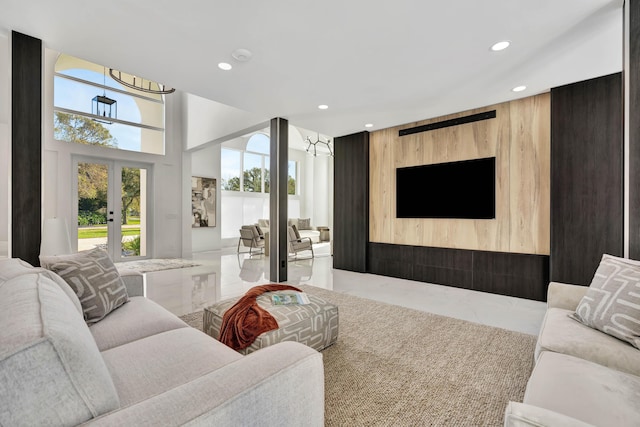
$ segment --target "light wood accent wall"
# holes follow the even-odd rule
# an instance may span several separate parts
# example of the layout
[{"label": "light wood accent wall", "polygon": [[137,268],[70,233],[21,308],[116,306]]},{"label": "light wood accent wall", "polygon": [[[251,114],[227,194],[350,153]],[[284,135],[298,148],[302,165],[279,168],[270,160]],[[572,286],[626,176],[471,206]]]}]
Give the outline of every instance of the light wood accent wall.
[{"label": "light wood accent wall", "polygon": [[[550,100],[549,93],[536,96],[373,132],[370,136],[370,242],[547,255],[550,251]],[[474,159],[496,156],[496,218],[491,220],[455,219],[398,219],[395,214],[395,168]],[[496,118],[398,137],[399,130],[483,112],[496,110]],[[416,183],[416,197],[421,197],[420,188],[427,183]]]}]

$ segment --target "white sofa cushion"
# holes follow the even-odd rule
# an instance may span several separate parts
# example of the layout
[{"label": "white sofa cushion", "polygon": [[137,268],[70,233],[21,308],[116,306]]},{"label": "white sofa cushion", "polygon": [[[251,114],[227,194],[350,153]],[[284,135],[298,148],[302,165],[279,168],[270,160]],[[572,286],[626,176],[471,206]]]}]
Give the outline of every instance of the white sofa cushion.
[{"label": "white sofa cushion", "polygon": [[144,297],[132,297],[128,303],[113,311],[99,322],[92,324],[90,330],[100,351],[103,351],[170,330],[188,327],[186,323],[156,303]]},{"label": "white sofa cushion", "polygon": [[298,230],[298,232],[300,236],[300,238],[309,238],[311,239],[313,243],[318,243],[319,241],[320,232],[316,230]]},{"label": "white sofa cushion", "polygon": [[152,426],[289,426],[324,427],[324,372],[321,353],[297,342],[283,342],[248,355],[185,384],[165,391],[148,399],[90,421],[87,425],[111,427],[137,424]]},{"label": "white sofa cushion", "polygon": [[577,322],[568,316],[573,311],[556,308],[549,308],[545,315],[536,346],[535,359],[537,360],[542,352],[551,351],[570,355],[594,362],[614,369],[640,376],[640,351],[629,344]]},{"label": "white sofa cushion", "polygon": [[628,427],[640,425],[640,406],[638,400],[640,393],[640,377],[624,373],[581,359],[563,354],[545,351],[540,355],[526,388],[524,403],[540,407],[566,415],[596,426],[605,426]]},{"label": "white sofa cushion", "polygon": [[243,356],[198,330],[188,327],[160,333],[101,353],[111,373],[123,407],[148,398],[196,379],[203,375],[242,358]]},{"label": "white sofa cushion", "polygon": [[74,291],[62,278],[53,272],[43,268],[37,268],[32,266],[27,262],[17,258],[11,258],[7,259],[0,259],[0,281],[5,281],[23,274],[40,273],[54,281],[65,293],[75,306],[79,313],[82,313],[81,304]]},{"label": "white sofa cushion", "polygon": [[54,281],[41,271],[30,274],[23,274],[0,283],[0,388],[0,425],[75,425],[118,408],[119,400],[112,379],[84,320],[69,298]]},{"label": "white sofa cushion", "polygon": [[640,349],[640,262],[604,254],[596,271],[589,289],[578,305],[572,318],[588,326],[627,342]]},{"label": "white sofa cushion", "polygon": [[517,402],[510,401],[505,411],[504,427],[540,427],[544,426],[563,427],[596,427],[589,423],[586,423],[569,416],[535,406]]}]

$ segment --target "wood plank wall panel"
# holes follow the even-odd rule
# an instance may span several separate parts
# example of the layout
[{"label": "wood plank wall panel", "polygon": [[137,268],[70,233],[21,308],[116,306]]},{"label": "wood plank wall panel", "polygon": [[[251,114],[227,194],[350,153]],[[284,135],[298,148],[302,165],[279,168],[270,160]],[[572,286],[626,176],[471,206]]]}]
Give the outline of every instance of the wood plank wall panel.
[{"label": "wood plank wall panel", "polygon": [[[510,237],[509,252],[544,254],[550,254],[550,93],[530,98],[510,102],[511,133],[510,156]],[[537,166],[532,169],[532,164]]]},{"label": "wood plank wall panel", "polygon": [[395,174],[391,162],[393,158],[391,155],[391,145],[393,130],[387,129],[370,134],[370,154],[372,161],[370,168],[376,173],[370,173],[370,193],[378,195],[370,200],[370,228],[373,233],[379,233],[385,236],[382,238],[387,241],[391,241],[391,223],[393,212],[391,202],[394,198],[389,186],[384,184],[391,181],[394,182],[393,188],[395,188]]},{"label": "wood plank wall panel", "polygon": [[362,132],[356,134],[335,138],[334,177],[335,186],[334,193],[333,268],[360,272],[367,272],[367,258],[369,235],[369,132]]},{"label": "wood plank wall panel", "polygon": [[39,253],[41,238],[41,185],[42,131],[42,44],[41,40],[13,31],[12,36],[12,166],[11,186],[12,202],[11,223],[12,241],[11,256],[22,259],[35,266],[39,266]]},{"label": "wood plank wall panel", "polygon": [[621,72],[610,75],[551,89],[551,128],[552,134],[551,157],[551,280],[585,285],[589,285],[603,253],[621,256],[623,252],[623,120],[622,81]]},{"label": "wood plank wall panel", "polygon": [[625,71],[628,75],[629,84],[627,89],[629,114],[628,113],[629,142],[629,257],[633,259],[640,259],[640,1],[633,1],[626,4],[629,15],[629,36],[628,40],[629,52],[629,64]]},{"label": "wood plank wall panel", "polygon": [[[549,254],[549,148],[548,94],[422,121],[371,133],[371,175],[372,189],[370,201],[371,219],[370,237],[372,242],[407,245],[540,254]],[[496,220],[441,219],[399,219],[395,217],[395,168],[473,159],[496,156]],[[496,118],[399,137],[399,130],[483,112],[496,110]],[[511,164],[511,155],[516,156],[516,165]],[[419,198],[419,187],[415,191]],[[514,195],[514,191],[522,192]]]}]

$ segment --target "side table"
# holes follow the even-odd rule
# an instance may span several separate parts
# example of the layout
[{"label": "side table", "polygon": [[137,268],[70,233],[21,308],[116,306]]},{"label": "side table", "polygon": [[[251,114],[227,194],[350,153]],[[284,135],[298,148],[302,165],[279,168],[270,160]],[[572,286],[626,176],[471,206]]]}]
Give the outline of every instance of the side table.
[{"label": "side table", "polygon": [[319,239],[320,242],[326,242],[330,241],[330,228],[327,226],[317,226],[316,229],[320,232]]}]

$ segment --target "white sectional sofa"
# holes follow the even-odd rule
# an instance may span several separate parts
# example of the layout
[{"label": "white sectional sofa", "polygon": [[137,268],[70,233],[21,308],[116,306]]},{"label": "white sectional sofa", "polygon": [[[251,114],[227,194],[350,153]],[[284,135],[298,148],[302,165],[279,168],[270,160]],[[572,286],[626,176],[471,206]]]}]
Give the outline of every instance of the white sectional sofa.
[{"label": "white sectional sofa", "polygon": [[56,274],[15,259],[0,259],[0,426],[71,425],[139,426],[206,425],[324,425],[324,376],[321,353],[296,342],[281,343],[248,355],[243,356],[187,324],[158,305],[142,296],[142,276],[135,272],[123,277],[130,300],[90,327],[85,322],[81,305],[72,288]]},{"label": "white sectional sofa", "polygon": [[640,426],[640,350],[632,345],[583,324],[569,317],[576,309],[589,287],[551,282],[548,289],[548,306],[538,339],[535,354],[535,366],[527,385],[523,403],[510,402],[505,413],[505,426],[590,426],[609,427]]}]

